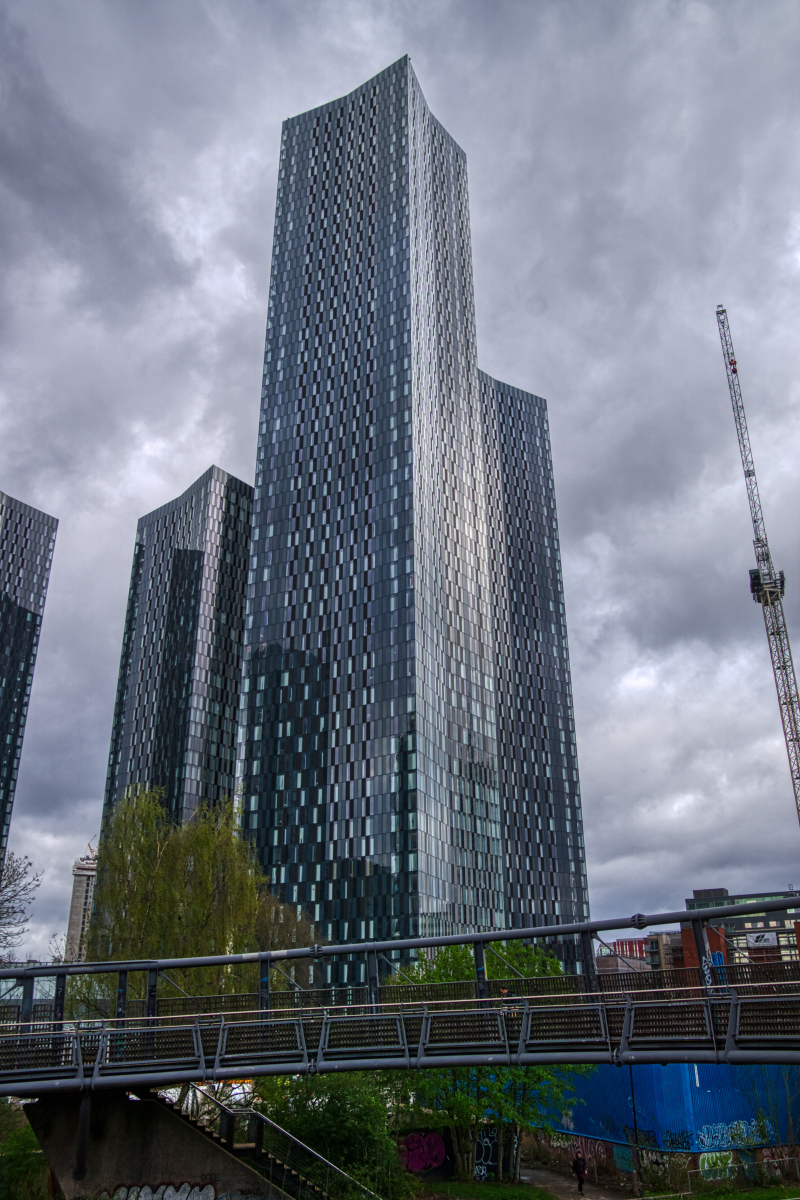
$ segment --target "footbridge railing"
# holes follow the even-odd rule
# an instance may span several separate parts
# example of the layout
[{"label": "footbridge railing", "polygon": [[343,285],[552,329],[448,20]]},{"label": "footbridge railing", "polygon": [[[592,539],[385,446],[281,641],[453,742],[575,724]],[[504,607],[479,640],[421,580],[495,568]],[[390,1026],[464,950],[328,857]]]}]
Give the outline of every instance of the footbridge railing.
[{"label": "footbridge railing", "polygon": [[[692,921],[699,953],[706,945],[703,921],[789,909],[799,898],[585,924],[475,933],[467,935],[150,962],[27,965],[0,969],[0,986],[20,994],[6,1000],[5,1023],[0,1024],[0,1095],[31,1096],[54,1091],[148,1087],[268,1075],[362,1070],[425,1069],[478,1065],[493,1067],[567,1063],[721,1062],[800,1063],[800,981],[795,963],[754,964],[752,970],[711,966],[711,955],[699,955],[702,968],[660,979],[657,972],[600,979],[587,968],[583,975],[487,980],[483,955],[487,941],[577,935],[590,946],[593,931]],[[468,942],[475,948],[476,978],[462,983],[418,985],[379,982],[378,955],[392,950]],[[357,988],[269,993],[269,971],[276,961],[342,955],[367,955],[367,985]],[[159,1002],[158,981],[179,970],[222,968],[244,963],[257,966],[259,988],[250,994],[182,996]],[[117,986],[114,1016],[73,1020],[64,1010],[67,979],[105,978]],[[139,971],[148,981],[135,1012],[127,997],[128,979]],[[43,980],[51,980],[53,995],[46,1002],[34,994]]]},{"label": "footbridge railing", "polygon": [[419,1070],[469,1066],[491,1067],[594,1063],[800,1063],[800,988],[769,985],[766,993],[741,997],[733,991],[701,997],[672,995],[663,998],[592,994],[569,997],[517,996],[499,1000],[368,1006],[357,1008],[287,1010],[150,1019],[134,1018],[67,1025],[58,1030],[33,1026],[22,1034],[17,1026],[0,1026],[0,1095],[32,1096],[47,1092],[91,1089],[159,1087],[270,1075],[375,1070]]}]

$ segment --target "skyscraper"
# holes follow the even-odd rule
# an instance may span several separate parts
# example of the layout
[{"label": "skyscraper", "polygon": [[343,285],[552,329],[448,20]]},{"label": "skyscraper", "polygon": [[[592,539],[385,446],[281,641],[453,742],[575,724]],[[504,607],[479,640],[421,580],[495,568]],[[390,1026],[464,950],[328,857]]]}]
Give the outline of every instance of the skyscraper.
[{"label": "skyscraper", "polygon": [[[588,912],[580,842],[581,819],[545,402],[478,373],[465,154],[430,113],[407,57],[350,94],[283,123],[262,396],[246,622],[239,761],[245,824],[282,900],[303,905],[333,941],[504,926],[552,913],[565,921]],[[524,527],[515,523],[521,494],[529,506]]]},{"label": "skyscraper", "polygon": [[90,853],[75,860],[73,866],[73,885],[64,954],[65,960],[69,962],[84,961],[89,923],[91,917],[97,870],[97,855],[89,846]]},{"label": "skyscraper", "polygon": [[0,492],[0,870],[5,856],[29,700],[58,520]]},{"label": "skyscraper", "polygon": [[213,465],[178,498],[143,517],[138,522],[123,638],[104,804],[104,817],[129,788],[163,788],[165,805],[176,822],[184,821],[204,799],[213,804],[233,795],[236,721],[241,674],[241,644],[253,488]]}]

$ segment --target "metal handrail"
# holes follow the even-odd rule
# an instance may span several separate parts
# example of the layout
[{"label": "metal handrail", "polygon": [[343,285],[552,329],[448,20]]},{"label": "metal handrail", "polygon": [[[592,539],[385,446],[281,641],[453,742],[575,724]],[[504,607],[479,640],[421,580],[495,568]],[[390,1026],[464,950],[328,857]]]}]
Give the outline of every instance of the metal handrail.
[{"label": "metal handrail", "polygon": [[[250,1107],[233,1109],[196,1084],[189,1084],[190,1090],[210,1101],[230,1117],[254,1117],[269,1127],[282,1138],[291,1142],[300,1150],[325,1167],[326,1171],[332,1172],[346,1182],[348,1188],[354,1187],[373,1200],[382,1200],[379,1196],[346,1172],[331,1162],[259,1111]],[[314,1180],[308,1180],[312,1185]]]},{"label": "metal handrail", "polygon": [[[537,996],[370,1006],[304,1009],[288,1017],[285,1010],[238,1013],[230,1020],[224,1014],[166,1018],[133,1017],[43,1026],[26,1021],[0,1028],[0,1095],[37,1095],[47,1091],[149,1086],[241,1078],[245,1075],[298,1074],[329,1070],[420,1069],[433,1066],[518,1065],[575,1062],[751,1062],[800,1064],[800,989],[795,982],[791,991],[767,984],[753,987],[749,997],[731,989],[685,989],[683,994],[581,994],[574,997]],[[363,1036],[330,1044],[330,1029],[342,1030],[354,1016],[365,1025]],[[376,1023],[397,1017],[398,1041],[385,1042]],[[496,1017],[498,1037],[489,1038],[481,1028],[480,1014]],[[702,1030],[690,1016],[698,1007],[707,1014]],[[602,1018],[594,1027],[582,1018],[593,1011]],[[75,1050],[71,1058],[65,1048],[70,1039]],[[230,1049],[230,1038],[239,1030],[241,1035]]]},{"label": "metal handrail", "polygon": [[0,979],[25,979],[58,975],[76,976],[114,973],[120,971],[159,971],[184,968],[257,964],[293,959],[334,957],[344,955],[380,954],[391,951],[516,940],[556,939],[577,934],[693,922],[716,921],[728,918],[800,909],[800,894],[764,901],[654,914],[636,914],[625,918],[473,932],[457,934],[360,942],[210,956],[81,963],[68,963],[33,965],[21,964],[0,969]]},{"label": "metal handrail", "polygon": [[[384,989],[378,1002],[371,1001],[356,1005],[311,1004],[300,1009],[283,1008],[197,1011],[157,1015],[158,1027],[187,1027],[197,1022],[211,1024],[222,1022],[234,1025],[255,1019],[292,1021],[292,1012],[310,1017],[328,1014],[368,1015],[372,1013],[418,1012],[423,1008],[476,1010],[512,1008],[528,1000],[538,1007],[582,1008],[599,1004],[618,1006],[630,995],[638,1005],[669,1003],[679,1005],[707,998],[709,988],[699,982],[681,987],[628,989],[624,981],[619,991],[607,992],[546,993],[530,991],[504,996],[429,999],[425,994],[425,984],[418,985],[420,996],[412,1000],[391,998],[394,987]],[[152,1028],[154,1018],[140,1014],[132,1016],[67,1020],[59,1022],[60,1031],[100,1032],[106,1029]],[[800,996],[800,980],[772,981],[746,984],[756,998],[762,994],[793,996]],[[52,1019],[48,1017],[38,1021],[25,1021],[31,1033],[39,1035],[54,1032]],[[13,1021],[0,1022],[0,1038],[19,1029],[18,1017]],[[730,989],[727,985],[714,985],[710,998],[725,1001]]]}]

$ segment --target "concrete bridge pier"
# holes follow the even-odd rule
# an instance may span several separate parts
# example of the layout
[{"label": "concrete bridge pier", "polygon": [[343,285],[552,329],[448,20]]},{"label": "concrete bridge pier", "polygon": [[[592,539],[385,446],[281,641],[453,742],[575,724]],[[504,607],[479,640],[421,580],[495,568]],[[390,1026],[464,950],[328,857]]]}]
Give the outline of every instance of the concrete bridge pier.
[{"label": "concrete bridge pier", "polygon": [[153,1096],[135,1097],[123,1091],[88,1091],[45,1095],[23,1107],[65,1200],[111,1200],[133,1191],[133,1196],[145,1200],[148,1187],[153,1200],[255,1200],[287,1200],[286,1196],[253,1168]]}]

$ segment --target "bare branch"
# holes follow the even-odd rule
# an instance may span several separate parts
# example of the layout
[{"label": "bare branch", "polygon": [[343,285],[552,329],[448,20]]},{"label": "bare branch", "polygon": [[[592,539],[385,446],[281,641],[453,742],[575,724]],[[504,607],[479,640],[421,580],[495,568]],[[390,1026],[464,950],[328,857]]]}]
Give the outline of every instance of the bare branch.
[{"label": "bare branch", "polygon": [[42,880],[42,872],[32,874],[33,863],[25,856],[16,855],[8,850],[0,879],[0,957],[6,957],[8,951],[18,946],[27,932],[27,923],[36,892]]}]

